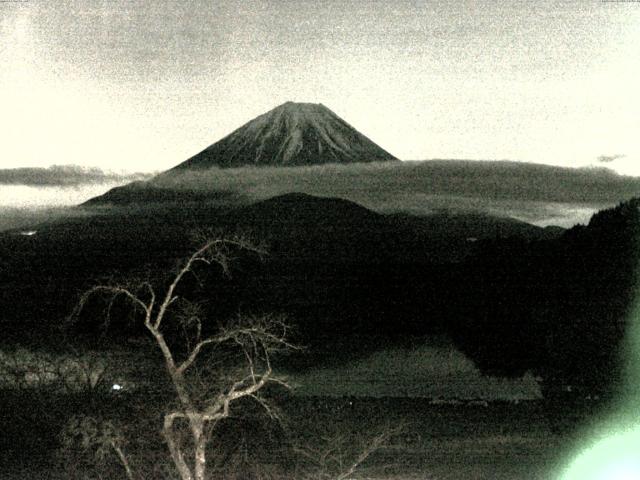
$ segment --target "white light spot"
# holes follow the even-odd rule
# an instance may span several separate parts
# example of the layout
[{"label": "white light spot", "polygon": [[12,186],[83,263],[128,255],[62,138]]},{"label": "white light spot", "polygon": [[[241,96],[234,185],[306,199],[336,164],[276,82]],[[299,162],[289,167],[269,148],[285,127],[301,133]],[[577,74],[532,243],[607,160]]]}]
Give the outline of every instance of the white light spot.
[{"label": "white light spot", "polygon": [[32,230],[30,231],[24,231],[20,232],[21,235],[26,236],[32,236],[36,234],[38,232],[33,230]]},{"label": "white light spot", "polygon": [[112,389],[114,391],[118,391],[123,389],[123,386],[119,384],[115,383],[117,384],[113,384]]}]

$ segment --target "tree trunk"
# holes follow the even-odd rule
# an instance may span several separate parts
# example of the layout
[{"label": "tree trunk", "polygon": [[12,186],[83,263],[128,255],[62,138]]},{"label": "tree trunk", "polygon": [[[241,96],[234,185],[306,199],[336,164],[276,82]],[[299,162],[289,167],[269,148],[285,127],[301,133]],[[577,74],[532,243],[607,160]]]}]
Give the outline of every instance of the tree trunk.
[{"label": "tree trunk", "polygon": [[173,425],[174,417],[170,414],[165,415],[164,422],[163,435],[168,446],[173,461],[179,473],[181,480],[194,480],[191,470],[185,461],[180,447],[176,443],[173,434]]},{"label": "tree trunk", "polygon": [[127,477],[129,480],[133,480],[134,478],[133,472],[131,468],[128,460],[123,451],[115,442],[111,441],[111,445],[118,457],[120,461],[126,472]]},{"label": "tree trunk", "polygon": [[206,436],[203,432],[204,428],[204,421],[201,419],[194,419],[192,422],[192,431],[194,438],[195,456],[194,460],[195,480],[205,480],[206,462]]}]

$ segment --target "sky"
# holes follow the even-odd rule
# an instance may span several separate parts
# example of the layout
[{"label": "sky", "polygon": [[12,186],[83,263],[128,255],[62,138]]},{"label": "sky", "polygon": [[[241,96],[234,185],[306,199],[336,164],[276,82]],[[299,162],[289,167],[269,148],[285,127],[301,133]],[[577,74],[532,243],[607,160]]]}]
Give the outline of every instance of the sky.
[{"label": "sky", "polygon": [[322,103],[400,159],[506,159],[569,166],[602,165],[625,174],[640,175],[640,94],[636,85],[640,74],[640,2],[596,0],[391,0],[387,1],[305,0],[190,0],[2,0],[0,6],[0,166],[6,168],[73,164],[115,171],[158,171],[173,167],[251,119],[287,100]]}]

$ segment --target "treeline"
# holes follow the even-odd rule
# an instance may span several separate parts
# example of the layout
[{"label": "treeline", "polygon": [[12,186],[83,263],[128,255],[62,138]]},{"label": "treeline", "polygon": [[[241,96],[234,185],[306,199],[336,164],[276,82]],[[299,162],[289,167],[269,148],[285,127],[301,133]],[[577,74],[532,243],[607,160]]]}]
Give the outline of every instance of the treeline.
[{"label": "treeline", "polygon": [[586,226],[577,226],[567,231],[559,239],[541,242],[525,242],[517,240],[499,240],[485,243],[479,253],[465,265],[460,278],[459,303],[453,306],[451,331],[457,343],[484,371],[516,376],[526,370],[532,370],[540,375],[549,394],[555,389],[566,387],[599,396],[615,393],[625,361],[623,347],[637,293],[637,281],[640,244],[640,200],[634,199],[614,208],[598,212]]}]

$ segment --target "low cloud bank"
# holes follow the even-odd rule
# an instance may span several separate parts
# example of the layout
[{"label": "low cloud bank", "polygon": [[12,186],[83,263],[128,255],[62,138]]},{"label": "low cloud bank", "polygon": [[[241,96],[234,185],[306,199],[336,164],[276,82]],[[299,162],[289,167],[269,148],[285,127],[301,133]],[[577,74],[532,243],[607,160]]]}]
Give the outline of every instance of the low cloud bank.
[{"label": "low cloud bank", "polygon": [[146,173],[123,173],[107,172],[97,168],[89,168],[76,165],[56,165],[46,168],[26,168],[0,169],[0,185],[17,185],[51,187],[69,187],[93,184],[116,183],[123,183],[151,178],[152,174]]},{"label": "low cloud bank", "polygon": [[601,155],[598,157],[598,161],[602,163],[609,163],[622,158],[624,158],[627,156],[624,154],[616,154],[612,155]]},{"label": "low cloud bank", "polygon": [[640,178],[620,175],[603,166],[578,169],[520,162],[497,161],[430,160],[339,165],[335,164],[305,167],[251,167],[232,169],[215,168],[158,175],[151,183],[155,186],[168,189],[202,191],[218,190],[242,192],[256,200],[294,191],[315,195],[347,198],[367,206],[393,203],[412,196],[446,196],[465,198],[481,198],[487,201],[507,201],[585,203],[602,203],[611,204],[640,195]]}]

